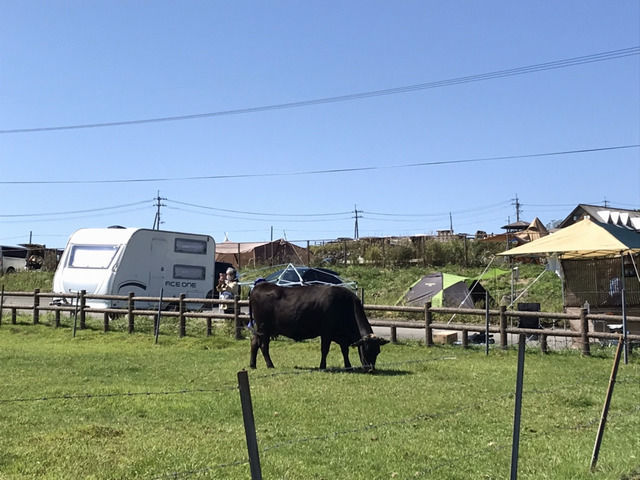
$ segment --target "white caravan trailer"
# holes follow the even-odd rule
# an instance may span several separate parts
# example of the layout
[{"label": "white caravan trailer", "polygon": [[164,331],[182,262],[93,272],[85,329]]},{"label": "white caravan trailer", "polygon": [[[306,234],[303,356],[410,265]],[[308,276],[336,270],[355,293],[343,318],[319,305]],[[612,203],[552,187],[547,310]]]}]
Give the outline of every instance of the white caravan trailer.
[{"label": "white caravan trailer", "polygon": [[[215,262],[215,243],[212,237],[205,235],[136,228],[111,227],[80,229],[72,234],[63,253],[54,276],[53,293],[75,293],[84,289],[88,294],[105,295],[128,295],[131,291],[136,296],[159,297],[163,288],[163,297],[177,297],[182,293],[191,298],[204,298],[212,295],[215,288],[214,266]],[[124,307],[123,301],[87,299],[87,306],[95,308]],[[136,308],[150,308],[154,306],[152,302],[136,302]],[[197,308],[201,305],[187,304],[188,308]]]}]

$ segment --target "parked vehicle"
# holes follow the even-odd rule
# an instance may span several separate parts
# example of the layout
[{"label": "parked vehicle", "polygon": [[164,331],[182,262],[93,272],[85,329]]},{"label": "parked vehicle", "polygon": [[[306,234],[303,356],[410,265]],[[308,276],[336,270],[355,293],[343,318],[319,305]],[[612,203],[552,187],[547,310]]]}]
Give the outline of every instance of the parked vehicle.
[{"label": "parked vehicle", "polygon": [[324,268],[316,268],[305,266],[296,266],[290,263],[286,268],[277,271],[264,278],[265,281],[282,286],[307,285],[321,284],[330,285],[337,285],[345,287],[355,291],[357,286],[355,282],[345,281],[335,271]]},{"label": "parked vehicle", "polygon": [[[53,280],[53,293],[74,293],[84,289],[88,294],[105,295],[127,295],[133,292],[136,296],[159,297],[162,289],[164,298],[177,297],[182,293],[191,298],[212,298],[215,290],[215,243],[212,237],[206,235],[135,228],[112,227],[81,229],[72,234],[63,253]],[[124,308],[124,302],[120,301],[88,299],[86,305],[95,308]],[[157,307],[157,302],[136,302],[136,307],[145,308]],[[197,309],[202,305],[186,304],[191,309]],[[170,306],[163,302],[163,308]]]},{"label": "parked vehicle", "polygon": [[4,246],[0,246],[0,274],[8,274],[27,269],[27,257],[28,251],[26,248],[15,246]]}]

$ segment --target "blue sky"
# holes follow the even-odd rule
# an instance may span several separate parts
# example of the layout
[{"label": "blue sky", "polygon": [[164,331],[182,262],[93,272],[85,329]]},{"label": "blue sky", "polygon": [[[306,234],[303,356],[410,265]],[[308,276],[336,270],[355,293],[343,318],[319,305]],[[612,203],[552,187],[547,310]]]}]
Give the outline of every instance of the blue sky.
[{"label": "blue sky", "polygon": [[[273,1],[269,2],[157,1],[0,1],[0,202],[0,243],[13,244],[32,241],[63,248],[69,235],[78,228],[114,225],[152,227],[157,191],[165,199],[161,209],[162,229],[212,234],[216,241],[261,241],[286,236],[290,241],[353,236],[355,207],[359,210],[359,236],[432,233],[453,223],[455,232],[501,232],[500,227],[517,216],[512,200],[519,197],[523,221],[539,217],[544,223],[565,217],[577,203],[603,203],[623,208],[640,208],[640,148],[599,149],[640,144],[640,55],[516,75],[358,99],[184,120],[106,127],[11,133],[12,130],[94,124],[249,109],[436,82],[640,46],[640,4],[637,0],[537,2],[483,1]],[[526,157],[534,154],[597,149],[588,153]],[[354,168],[352,172],[304,173]]]}]

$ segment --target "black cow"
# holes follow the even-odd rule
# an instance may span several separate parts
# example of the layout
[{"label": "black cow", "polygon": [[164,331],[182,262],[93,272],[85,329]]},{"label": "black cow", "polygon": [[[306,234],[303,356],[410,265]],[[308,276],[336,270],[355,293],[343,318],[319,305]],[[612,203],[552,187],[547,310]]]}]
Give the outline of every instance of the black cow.
[{"label": "black cow", "polygon": [[267,367],[272,369],[274,366],[269,354],[269,344],[271,339],[279,335],[283,335],[297,341],[321,336],[321,356],[320,369],[326,369],[326,359],[332,341],[339,344],[343,355],[345,368],[351,368],[349,357],[349,346],[357,346],[363,367],[369,371],[373,370],[381,346],[389,341],[375,336],[367,319],[361,302],[351,291],[339,286],[316,285],[285,287],[266,282],[261,282],[255,286],[250,296],[250,313],[252,317],[254,332],[251,342],[250,368],[255,368],[258,348],[262,351]]}]

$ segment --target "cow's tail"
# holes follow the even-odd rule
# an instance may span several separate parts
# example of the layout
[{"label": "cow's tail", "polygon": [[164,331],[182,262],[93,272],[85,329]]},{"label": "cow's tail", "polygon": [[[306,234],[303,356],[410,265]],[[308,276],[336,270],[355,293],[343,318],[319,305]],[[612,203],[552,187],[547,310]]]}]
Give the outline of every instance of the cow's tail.
[{"label": "cow's tail", "polygon": [[358,297],[354,295],[354,314],[358,328],[361,338],[369,335],[373,333],[373,331],[366,315],[362,301]]},{"label": "cow's tail", "polygon": [[247,326],[248,329],[253,332],[255,331],[255,324],[252,313],[252,303],[250,297],[249,299],[249,320]]}]

